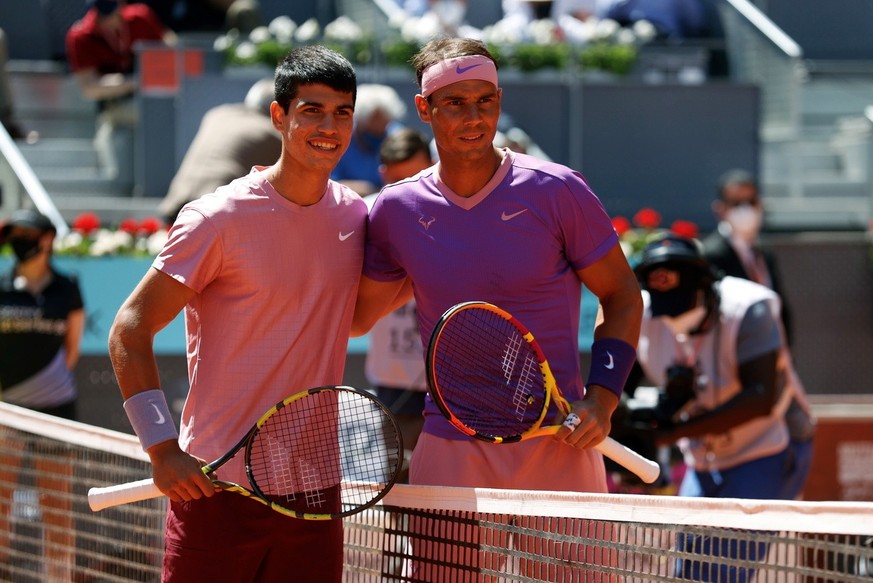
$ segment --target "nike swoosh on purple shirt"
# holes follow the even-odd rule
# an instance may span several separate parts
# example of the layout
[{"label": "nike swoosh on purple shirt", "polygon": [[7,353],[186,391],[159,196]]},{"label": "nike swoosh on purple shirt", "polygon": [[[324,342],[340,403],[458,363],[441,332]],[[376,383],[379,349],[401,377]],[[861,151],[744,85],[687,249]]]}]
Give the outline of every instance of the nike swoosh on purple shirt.
[{"label": "nike swoosh on purple shirt", "polygon": [[461,67],[460,65],[456,66],[456,73],[458,74],[462,74],[474,68],[482,65],[482,63],[478,63],[465,67]]}]

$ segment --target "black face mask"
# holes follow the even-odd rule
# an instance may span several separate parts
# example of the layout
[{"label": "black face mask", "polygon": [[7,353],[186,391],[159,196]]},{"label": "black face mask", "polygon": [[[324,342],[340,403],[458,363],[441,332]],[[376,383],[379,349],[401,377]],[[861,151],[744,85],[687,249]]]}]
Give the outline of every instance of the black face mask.
[{"label": "black face mask", "polygon": [[38,239],[11,239],[9,242],[15,255],[20,262],[25,262],[38,254],[42,250]]}]

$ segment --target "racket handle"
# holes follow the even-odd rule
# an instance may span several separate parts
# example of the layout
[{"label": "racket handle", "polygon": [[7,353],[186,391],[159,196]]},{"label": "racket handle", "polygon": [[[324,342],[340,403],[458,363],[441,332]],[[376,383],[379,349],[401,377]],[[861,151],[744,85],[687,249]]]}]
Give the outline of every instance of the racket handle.
[{"label": "racket handle", "polygon": [[644,457],[609,437],[607,437],[604,441],[597,445],[596,447],[602,454],[634,473],[647,484],[653,483],[658,479],[661,469],[659,464]]},{"label": "racket handle", "polygon": [[163,495],[151,478],[139,481],[99,488],[91,488],[88,493],[88,502],[92,511],[98,511],[109,507],[158,497]]}]

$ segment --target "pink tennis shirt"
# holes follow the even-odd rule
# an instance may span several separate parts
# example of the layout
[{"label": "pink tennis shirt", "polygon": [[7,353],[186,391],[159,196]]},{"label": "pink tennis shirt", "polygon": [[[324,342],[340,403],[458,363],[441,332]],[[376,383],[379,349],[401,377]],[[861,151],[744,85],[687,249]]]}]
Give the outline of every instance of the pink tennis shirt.
[{"label": "pink tennis shirt", "polygon": [[[152,265],[197,292],[185,309],[190,390],[181,416],[180,443],[183,449],[211,462],[233,446],[267,409],[289,395],[312,387],[342,383],[349,332],[363,259],[367,209],[362,199],[348,188],[330,181],[319,203],[302,207],[280,196],[264,176],[261,168],[255,168],[251,173],[185,206],[170,232],[168,243]],[[247,485],[241,460],[235,459],[219,470],[219,478]]]},{"label": "pink tennis shirt", "polygon": [[[394,281],[408,275],[413,281],[422,341],[426,347],[436,322],[446,309],[459,302],[475,300],[489,301],[510,312],[528,327],[540,343],[564,395],[572,402],[584,393],[579,360],[578,334],[582,287],[576,271],[592,265],[618,243],[618,237],[599,199],[594,195],[581,174],[561,165],[505,150],[504,161],[490,182],[479,192],[468,198],[459,197],[438,179],[437,165],[405,181],[384,188],[370,211],[364,274],[377,281]],[[467,439],[444,419],[428,395],[425,407],[425,432],[452,439]]]}]

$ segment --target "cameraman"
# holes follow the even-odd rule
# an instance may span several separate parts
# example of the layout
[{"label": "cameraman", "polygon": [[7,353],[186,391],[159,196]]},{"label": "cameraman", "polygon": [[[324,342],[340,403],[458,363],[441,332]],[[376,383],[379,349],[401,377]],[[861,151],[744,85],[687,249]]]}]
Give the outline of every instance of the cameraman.
[{"label": "cameraman", "polygon": [[[785,339],[779,319],[780,302],[777,295],[765,286],[735,277],[718,278],[704,257],[697,241],[669,234],[647,245],[635,270],[643,291],[645,309],[638,350],[638,361],[646,377],[662,390],[657,407],[637,422],[657,445],[678,444],[689,468],[678,491],[680,496],[765,499],[795,499],[801,490],[806,472],[795,463],[784,415],[793,392],[792,375],[781,369],[785,364],[779,357]],[[745,549],[745,559],[754,560],[761,549]],[[690,573],[691,561],[685,576],[701,582],[701,573]],[[684,545],[695,543],[687,536]]]}]

